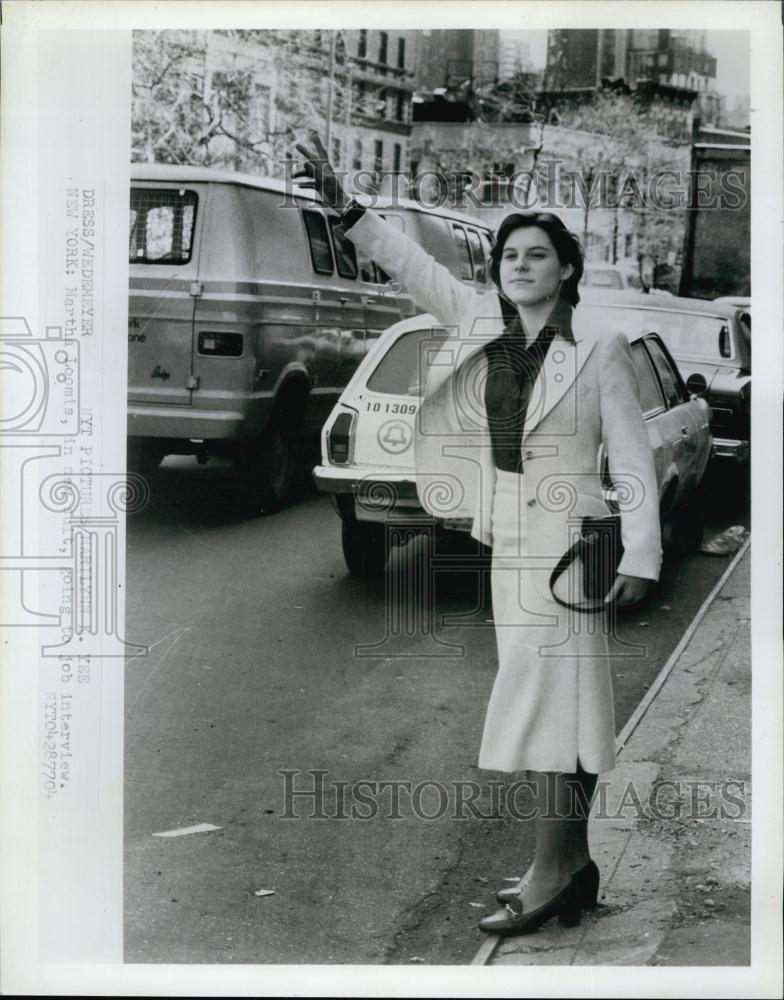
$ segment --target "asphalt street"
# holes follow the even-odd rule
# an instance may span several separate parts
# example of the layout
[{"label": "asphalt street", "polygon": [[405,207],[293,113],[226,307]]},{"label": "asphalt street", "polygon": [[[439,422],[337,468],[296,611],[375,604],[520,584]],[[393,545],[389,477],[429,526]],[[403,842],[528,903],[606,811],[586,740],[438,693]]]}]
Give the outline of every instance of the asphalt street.
[{"label": "asphalt street", "polygon": [[[171,963],[468,963],[479,945],[478,918],[492,908],[492,893],[503,877],[519,874],[530,858],[532,825],[513,816],[524,808],[525,794],[511,797],[509,777],[476,768],[484,711],[496,668],[490,604],[476,569],[458,572],[448,559],[461,548],[437,547],[442,563],[429,601],[416,556],[423,541],[396,553],[385,581],[369,586],[349,577],[343,563],[338,519],[328,498],[315,493],[305,475],[289,506],[274,515],[253,518],[239,512],[237,488],[224,465],[170,457],[152,478],[150,505],[128,519],[126,638],[150,645],[150,656],[128,661],[126,682],[125,855],[126,962]],[[613,660],[617,729],[623,727],[728,561],[696,553],[668,556],[661,579],[643,606],[621,612],[618,638],[645,651]],[[726,471],[713,482],[707,537],[734,523],[748,525],[748,498],[742,491],[728,489]],[[204,822],[218,829],[160,837]]]}]

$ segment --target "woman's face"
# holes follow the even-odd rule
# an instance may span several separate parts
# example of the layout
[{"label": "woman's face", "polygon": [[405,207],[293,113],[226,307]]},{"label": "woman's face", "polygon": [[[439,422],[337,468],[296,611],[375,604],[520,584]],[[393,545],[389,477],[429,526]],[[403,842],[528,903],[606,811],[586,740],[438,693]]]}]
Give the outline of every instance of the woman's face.
[{"label": "woman's face", "polygon": [[560,283],[572,274],[574,268],[569,264],[562,264],[546,231],[536,226],[528,226],[513,230],[507,238],[502,251],[499,270],[500,286],[505,295],[518,306],[535,306],[555,297],[558,292]]}]

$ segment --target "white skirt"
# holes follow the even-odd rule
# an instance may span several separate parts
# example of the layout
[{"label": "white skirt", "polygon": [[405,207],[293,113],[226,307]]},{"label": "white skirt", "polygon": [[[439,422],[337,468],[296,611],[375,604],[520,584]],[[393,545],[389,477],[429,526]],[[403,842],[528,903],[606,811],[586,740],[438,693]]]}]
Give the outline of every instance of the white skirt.
[{"label": "white skirt", "polygon": [[[574,772],[578,764],[593,774],[615,767],[615,726],[605,616],[571,611],[555,603],[549,589],[550,566],[533,561],[527,554],[525,476],[498,470],[492,512],[493,552],[491,577],[493,614],[498,652],[499,668],[487,710],[479,759],[480,768],[509,772],[528,770]],[[579,585],[579,567],[574,566],[570,590]]]}]

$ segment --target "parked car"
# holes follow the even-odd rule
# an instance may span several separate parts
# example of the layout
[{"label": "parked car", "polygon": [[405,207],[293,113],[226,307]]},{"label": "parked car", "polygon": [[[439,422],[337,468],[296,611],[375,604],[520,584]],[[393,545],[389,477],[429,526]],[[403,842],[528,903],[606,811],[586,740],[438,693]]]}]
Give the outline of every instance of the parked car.
[{"label": "parked car", "polygon": [[[712,412],[713,458],[744,463],[748,461],[750,452],[751,378],[751,311],[732,303],[670,296],[657,301],[640,294],[625,293],[601,299],[604,308],[611,310],[609,314],[635,334],[654,332],[661,337],[675,360],[688,390],[708,400]],[[583,297],[586,303],[594,301],[599,294],[589,288]]]},{"label": "parked car", "polygon": [[588,262],[585,266],[584,274],[581,280],[581,288],[594,288],[606,291],[635,291],[655,295],[672,295],[669,290],[661,288],[646,288],[641,278],[639,266],[630,264],[592,263]]},{"label": "parked car", "polygon": [[[357,370],[324,428],[322,439],[322,464],[313,471],[317,488],[333,495],[342,523],[343,552],[349,570],[357,576],[368,577],[382,573],[388,557],[387,522],[423,529],[437,521],[425,512],[418,499],[413,451],[413,429],[421,391],[417,377],[422,343],[447,336],[432,316],[422,315],[399,322],[386,331]],[[701,535],[703,507],[698,490],[711,452],[710,409],[706,401],[689,394],[665,345],[656,333],[638,334],[639,316],[625,326],[639,380],[643,412],[649,429],[659,487],[660,507],[666,531],[678,545],[695,544]],[[612,509],[614,491],[601,450],[596,463],[605,480],[607,507]],[[469,531],[470,522],[440,522],[440,527]],[[604,303],[580,308],[605,310]]]},{"label": "parked car", "polygon": [[581,286],[615,291],[632,290],[644,291],[638,268],[616,264],[606,263],[586,263]]},{"label": "parked car", "polygon": [[[133,165],[132,172],[129,251],[130,271],[128,390],[129,462],[150,471],[169,453],[196,454],[202,462],[214,455],[232,458],[246,479],[245,494],[254,505],[275,506],[285,497],[292,471],[292,449],[298,435],[317,434],[369,346],[390,324],[416,312],[416,306],[373,261],[362,259],[337,225],[338,215],[323,208],[314,192],[297,188],[287,192],[283,182],[211,169],[164,165]],[[488,282],[489,231],[473,218],[445,210],[427,210],[415,202],[379,201],[379,212],[418,241],[460,279],[484,292]]]}]

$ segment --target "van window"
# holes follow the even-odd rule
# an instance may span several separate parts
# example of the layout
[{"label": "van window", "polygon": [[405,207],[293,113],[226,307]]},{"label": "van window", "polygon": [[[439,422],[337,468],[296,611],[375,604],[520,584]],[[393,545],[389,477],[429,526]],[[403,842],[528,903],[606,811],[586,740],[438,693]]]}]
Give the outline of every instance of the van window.
[{"label": "van window", "polygon": [[358,273],[357,259],[354,245],[346,235],[345,231],[340,225],[339,216],[330,216],[329,221],[333,239],[338,273],[343,277],[354,279]]},{"label": "van window", "polygon": [[640,394],[640,403],[643,414],[647,414],[664,409],[664,399],[650,359],[642,343],[639,342],[632,347],[632,358],[636,369]]},{"label": "van window", "polygon": [[[398,395],[419,396],[423,393],[425,360],[422,356],[424,350],[431,350],[448,336],[447,330],[439,328],[425,328],[406,333],[399,337],[382,358],[367,382],[367,389],[373,392]],[[420,347],[426,343],[433,346],[427,348]]]},{"label": "van window", "polygon": [[327,229],[326,222],[321,213],[307,209],[303,209],[302,214],[307,232],[313,268],[318,273],[331,275],[334,271],[334,267]]},{"label": "van window", "polygon": [[482,250],[479,235],[475,230],[467,229],[467,235],[470,248],[474,271],[475,280],[479,282],[486,283],[487,279],[487,272],[485,260]]},{"label": "van window", "polygon": [[198,198],[196,192],[177,188],[166,189],[132,188],[130,207],[129,260],[133,263],[156,263],[163,262],[183,264],[190,262],[193,246],[193,235]]},{"label": "van window", "polygon": [[461,226],[454,224],[452,226],[453,239],[457,250],[460,267],[460,276],[461,280],[471,280],[473,277],[473,270],[470,253],[465,231]]},{"label": "van window", "polygon": [[[405,232],[405,222],[402,216],[394,213],[377,213],[389,223],[401,232]],[[376,274],[376,281],[380,284],[388,284],[391,280],[390,276],[377,264],[375,264]]]}]

